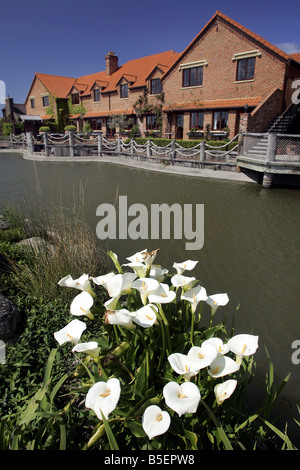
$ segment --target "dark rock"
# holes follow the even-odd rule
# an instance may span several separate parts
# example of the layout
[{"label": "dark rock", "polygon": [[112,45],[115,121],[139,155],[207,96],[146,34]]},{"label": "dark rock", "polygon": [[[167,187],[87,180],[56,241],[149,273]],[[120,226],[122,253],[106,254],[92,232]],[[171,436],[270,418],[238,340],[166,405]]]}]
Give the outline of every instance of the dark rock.
[{"label": "dark rock", "polygon": [[16,306],[7,298],[0,293],[0,339],[5,341],[9,340],[13,338],[16,332],[20,319],[20,315]]},{"label": "dark rock", "polygon": [[8,230],[12,225],[9,221],[5,220],[3,216],[1,214],[0,216],[0,230]]}]

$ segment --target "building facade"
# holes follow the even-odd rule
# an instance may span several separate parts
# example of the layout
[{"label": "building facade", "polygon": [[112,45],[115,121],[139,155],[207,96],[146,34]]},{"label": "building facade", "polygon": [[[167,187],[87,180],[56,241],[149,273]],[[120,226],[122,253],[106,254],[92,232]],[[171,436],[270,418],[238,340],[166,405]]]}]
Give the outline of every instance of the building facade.
[{"label": "building facade", "polygon": [[216,13],[181,54],[171,51],[132,60],[120,66],[117,55],[110,51],[105,58],[106,70],[97,73],[75,78],[36,74],[25,102],[27,116],[39,115],[42,122],[55,123],[61,130],[67,123],[73,123],[79,131],[89,128],[111,138],[114,134],[129,135],[133,128],[143,136],[160,136],[181,139],[233,137],[241,131],[264,132],[273,121],[290,107],[293,94],[293,84],[300,76],[300,54],[290,56],[265,40],[220,12]]}]

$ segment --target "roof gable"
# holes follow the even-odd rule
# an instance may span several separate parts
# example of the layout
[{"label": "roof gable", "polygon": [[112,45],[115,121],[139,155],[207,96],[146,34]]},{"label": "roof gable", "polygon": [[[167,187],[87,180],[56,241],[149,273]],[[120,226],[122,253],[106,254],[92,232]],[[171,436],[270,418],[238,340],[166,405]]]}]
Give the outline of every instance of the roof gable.
[{"label": "roof gable", "polygon": [[290,60],[290,56],[260,36],[241,25],[224,14],[217,10],[214,15],[187,47],[173,64],[164,75],[163,79],[170,74],[171,70],[173,70],[183,59],[189,52],[192,48],[211,27],[215,23],[216,25],[219,19],[246,36],[253,41],[263,47],[267,49],[281,60],[282,60],[288,63]]}]

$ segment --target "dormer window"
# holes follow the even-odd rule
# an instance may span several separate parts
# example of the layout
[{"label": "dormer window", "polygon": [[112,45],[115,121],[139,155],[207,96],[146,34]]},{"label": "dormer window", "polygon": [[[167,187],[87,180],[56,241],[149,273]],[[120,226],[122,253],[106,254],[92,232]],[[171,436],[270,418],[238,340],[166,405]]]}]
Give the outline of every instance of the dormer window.
[{"label": "dormer window", "polygon": [[160,94],[162,91],[162,84],[160,79],[158,78],[154,79],[151,79],[150,84],[150,93],[153,94]]},{"label": "dormer window", "polygon": [[93,92],[94,96],[94,102],[100,101],[100,90],[99,88],[95,88]]},{"label": "dormer window", "polygon": [[120,97],[123,98],[127,98],[128,96],[128,84],[122,84],[124,85],[120,85]]},{"label": "dormer window", "polygon": [[71,97],[72,103],[72,105],[76,105],[79,104],[79,93],[72,93]]}]

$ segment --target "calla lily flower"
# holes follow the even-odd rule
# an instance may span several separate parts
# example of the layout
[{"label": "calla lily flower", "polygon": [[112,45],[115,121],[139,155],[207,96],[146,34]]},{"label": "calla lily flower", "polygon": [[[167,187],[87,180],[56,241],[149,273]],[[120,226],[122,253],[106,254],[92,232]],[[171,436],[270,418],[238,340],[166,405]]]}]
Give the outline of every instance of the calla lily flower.
[{"label": "calla lily flower", "polygon": [[107,310],[105,313],[105,323],[118,325],[127,327],[128,328],[133,328],[135,327],[132,322],[136,314],[135,312],[131,312],[126,309],[122,309],[118,310]]},{"label": "calla lily flower", "polygon": [[172,302],[175,298],[176,297],[176,293],[174,291],[170,290],[168,285],[167,284],[159,283],[159,287],[156,290],[149,293],[148,298],[149,302],[154,303],[160,304],[164,303],[168,303]]},{"label": "calla lily flower", "polygon": [[229,302],[229,298],[227,294],[225,293],[223,294],[218,294],[212,295],[207,298],[206,303],[211,306],[212,315],[214,315],[216,311],[219,306],[224,306]]},{"label": "calla lily flower", "polygon": [[54,336],[57,342],[61,345],[65,343],[66,342],[72,342],[76,345],[80,340],[80,338],[83,332],[86,328],[86,324],[85,323],[77,319],[70,322],[70,323],[60,330],[54,333]]},{"label": "calla lily flower", "polygon": [[111,297],[115,297],[130,293],[133,281],[137,278],[135,273],[125,273],[123,274],[118,274],[108,279],[107,283],[107,287],[108,293]]},{"label": "calla lily flower", "polygon": [[231,396],[235,389],[237,384],[237,380],[233,379],[226,381],[222,383],[217,384],[214,388],[214,391],[216,399],[218,405],[220,405],[227,399]]},{"label": "calla lily flower", "polygon": [[77,289],[88,292],[90,295],[95,296],[95,294],[92,288],[89,280],[89,276],[87,274],[83,274],[82,276],[77,279],[73,280],[72,276],[68,275],[61,279],[58,283],[58,285],[66,287],[76,288]]},{"label": "calla lily flower", "polygon": [[213,377],[215,378],[222,377],[227,375],[238,371],[240,367],[240,366],[237,362],[230,358],[226,356],[218,356],[210,365],[210,369],[208,370],[208,374]]},{"label": "calla lily flower", "polygon": [[186,413],[193,413],[197,411],[197,408],[201,399],[201,395],[199,389],[194,383],[190,382],[186,382],[180,385],[176,382],[169,382],[163,389],[163,395],[165,399],[166,404],[180,416]]},{"label": "calla lily flower", "polygon": [[88,355],[89,355],[95,359],[98,359],[99,355],[100,349],[97,342],[93,341],[85,343],[80,343],[74,346],[74,349],[73,347],[72,352],[76,352],[80,353],[82,352],[87,354]]},{"label": "calla lily flower", "polygon": [[216,359],[217,355],[217,351],[215,347],[209,344],[205,345],[200,346],[202,347],[193,346],[189,351],[187,355],[188,358],[192,364],[192,367],[196,370],[200,371],[199,370],[204,368],[208,366]]},{"label": "calla lily flower", "polygon": [[183,291],[185,291],[193,287],[197,281],[195,277],[189,277],[181,275],[176,274],[171,278],[171,282],[173,286],[177,288],[182,287]]},{"label": "calla lily flower", "polygon": [[229,348],[227,344],[224,344],[222,340],[221,339],[216,337],[212,337],[202,343],[202,347],[208,344],[209,344],[215,347],[218,355],[224,355],[228,353],[229,352]]},{"label": "calla lily flower", "polygon": [[135,312],[135,317],[134,315],[133,321],[139,325],[144,328],[148,328],[152,326],[155,322],[157,318],[156,316],[157,308],[156,306],[149,304],[147,304]]},{"label": "calla lily flower", "polygon": [[255,353],[258,347],[258,336],[247,334],[240,334],[231,338],[227,343],[227,345],[232,352],[237,355],[237,362],[241,363],[242,357],[251,355]]},{"label": "calla lily flower", "polygon": [[90,310],[93,305],[93,298],[88,292],[84,291],[85,292],[82,292],[74,298],[71,304],[70,309],[72,315],[77,316],[81,316],[85,315],[90,318],[93,318],[93,315]]},{"label": "calla lily flower", "polygon": [[191,271],[190,270],[194,269],[194,268],[198,262],[199,261],[188,260],[180,263],[174,263],[173,266],[176,270],[179,275],[183,274],[184,271],[187,270]]},{"label": "calla lily flower", "polygon": [[145,432],[148,436],[150,440],[159,435],[164,434],[168,430],[171,423],[171,419],[169,413],[165,411],[162,411],[160,407],[156,405],[151,405],[145,409],[142,419],[142,425]]},{"label": "calla lily flower", "polygon": [[190,302],[191,306],[192,313],[195,313],[197,307],[199,302],[201,301],[205,301],[207,300],[207,296],[206,289],[200,285],[197,286],[192,288],[182,294],[181,297],[182,299],[187,301]]},{"label": "calla lily flower", "polygon": [[86,396],[85,405],[87,408],[92,409],[100,420],[102,420],[101,411],[107,420],[109,415],[116,407],[120,397],[120,393],[121,389],[119,380],[116,378],[112,378],[105,382],[103,381],[97,382],[90,388]]},{"label": "calla lily flower", "polygon": [[139,278],[143,278],[146,276],[147,270],[147,266],[144,264],[140,262],[132,262],[130,263],[124,264],[123,266],[129,267],[134,270],[134,271]]},{"label": "calla lily flower", "polygon": [[152,293],[152,292],[156,292],[160,287],[160,283],[155,279],[147,278],[142,278],[135,280],[132,285],[132,288],[134,288],[138,290],[140,294],[140,295],[143,305],[146,305],[148,297],[148,295]]},{"label": "calla lily flower", "polygon": [[178,374],[184,376],[186,380],[190,380],[190,378],[198,373],[198,370],[194,367],[194,363],[192,362],[188,356],[181,353],[174,353],[167,357],[169,358],[168,359],[169,363],[174,371]]},{"label": "calla lily flower", "polygon": [[155,265],[152,264],[149,275],[149,277],[155,279],[159,282],[163,282],[166,274],[168,274],[168,269],[162,268],[161,266]]},{"label": "calla lily flower", "polygon": [[138,262],[143,263],[148,267],[146,268],[150,268],[157,254],[160,250],[158,249],[151,252],[148,252],[146,248],[145,250],[136,253],[132,256],[127,258],[128,261],[133,262]]},{"label": "calla lily flower", "polygon": [[91,278],[94,283],[100,286],[103,286],[107,291],[107,282],[116,275],[115,273],[111,272],[104,275],[96,276],[98,277],[93,277]]}]

